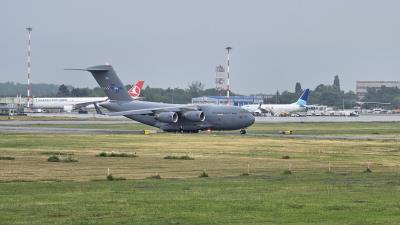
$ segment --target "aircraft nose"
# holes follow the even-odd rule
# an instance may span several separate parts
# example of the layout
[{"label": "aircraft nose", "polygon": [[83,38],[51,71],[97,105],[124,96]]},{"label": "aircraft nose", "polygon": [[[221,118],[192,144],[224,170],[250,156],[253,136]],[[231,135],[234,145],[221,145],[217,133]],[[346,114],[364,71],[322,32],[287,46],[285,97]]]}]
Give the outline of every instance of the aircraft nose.
[{"label": "aircraft nose", "polygon": [[252,125],[255,121],[255,117],[250,113],[249,112],[247,117],[248,119],[247,118],[248,125],[246,126],[248,126]]}]

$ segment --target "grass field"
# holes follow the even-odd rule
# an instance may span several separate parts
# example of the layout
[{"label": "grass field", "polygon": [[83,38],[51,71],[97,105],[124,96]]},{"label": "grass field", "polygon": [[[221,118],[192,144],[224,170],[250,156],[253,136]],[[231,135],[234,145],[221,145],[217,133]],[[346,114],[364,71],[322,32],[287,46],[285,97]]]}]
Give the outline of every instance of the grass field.
[{"label": "grass field", "polygon": [[[334,140],[292,139],[218,133],[208,134],[155,134],[151,135],[59,134],[0,134],[0,156],[14,156],[15,160],[0,160],[0,224],[400,224],[400,143],[395,140]],[[248,131],[258,134],[276,133],[280,130],[292,130],[301,134],[341,134],[339,130],[351,135],[399,135],[399,123],[300,123],[296,124],[257,124]],[[54,154],[73,157],[79,162],[47,162],[48,157]],[[137,157],[97,157],[100,152],[136,153]],[[98,125],[96,128],[128,129],[136,124],[120,125]],[[167,160],[164,156],[186,156],[191,156],[195,160]],[[114,177],[127,178],[122,181],[106,181],[108,168]],[[209,178],[197,178],[204,171],[208,172]],[[163,179],[145,179],[158,174]],[[290,170],[293,174],[283,175],[285,170]],[[373,173],[364,172],[368,166]],[[240,176],[247,172],[251,176]]]},{"label": "grass field", "polygon": [[399,185],[399,175],[385,173],[357,174],[319,174],[299,173],[289,176],[275,174],[253,177],[180,179],[154,180],[133,180],[109,182],[105,181],[91,182],[38,182],[6,183],[0,185],[0,224],[339,224],[398,224],[400,220]]},{"label": "grass field", "polygon": [[[311,122],[307,123],[256,123],[249,128],[248,130],[250,134],[277,134],[281,131],[293,130],[293,134],[312,135],[400,135],[400,122],[350,122],[346,123],[342,122]],[[129,130],[157,129],[143,124],[126,121],[126,123],[106,124],[43,124],[21,125],[17,126],[44,127],[76,128],[96,129],[106,129]],[[236,131],[232,131],[226,132],[223,133],[239,133]]]}]

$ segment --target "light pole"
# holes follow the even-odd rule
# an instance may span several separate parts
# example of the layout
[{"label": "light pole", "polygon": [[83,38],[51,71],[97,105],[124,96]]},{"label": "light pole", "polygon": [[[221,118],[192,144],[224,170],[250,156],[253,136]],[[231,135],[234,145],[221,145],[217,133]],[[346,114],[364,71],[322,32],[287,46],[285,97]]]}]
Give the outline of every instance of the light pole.
[{"label": "light pole", "polygon": [[228,104],[230,104],[230,52],[232,49],[232,47],[228,47],[230,46],[226,47],[227,53],[227,96]]},{"label": "light pole", "polygon": [[28,77],[27,92],[27,107],[30,108],[31,98],[31,80],[30,82],[31,76],[31,37],[32,27],[27,27],[26,29],[28,32],[28,44],[27,51],[28,49],[27,62],[27,73]]}]

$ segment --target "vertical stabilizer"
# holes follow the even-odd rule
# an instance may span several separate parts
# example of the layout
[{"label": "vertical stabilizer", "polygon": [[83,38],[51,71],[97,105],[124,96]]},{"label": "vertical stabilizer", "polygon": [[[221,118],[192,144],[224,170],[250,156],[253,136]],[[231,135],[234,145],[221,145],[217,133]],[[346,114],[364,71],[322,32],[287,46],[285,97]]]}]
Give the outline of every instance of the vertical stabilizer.
[{"label": "vertical stabilizer", "polygon": [[309,89],[306,89],[302,94],[298,100],[297,100],[296,104],[300,105],[301,106],[307,106],[307,104],[309,93]]},{"label": "vertical stabilizer", "polygon": [[143,86],[144,82],[143,80],[139,80],[136,84],[137,85],[132,86],[130,90],[129,88],[129,93],[132,98],[138,98],[141,92],[141,90]]},{"label": "vertical stabilizer", "polygon": [[91,72],[93,76],[99,85],[104,91],[110,100],[121,101],[131,101],[132,99],[128,93],[128,92],[111,65],[98,65],[100,66],[96,66],[90,67],[84,70]]}]

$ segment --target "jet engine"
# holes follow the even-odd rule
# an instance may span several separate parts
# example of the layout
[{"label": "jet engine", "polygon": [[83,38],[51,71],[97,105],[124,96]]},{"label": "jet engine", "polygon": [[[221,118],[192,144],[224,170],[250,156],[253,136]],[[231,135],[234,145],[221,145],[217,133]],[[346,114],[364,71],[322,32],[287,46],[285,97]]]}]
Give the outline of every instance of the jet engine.
[{"label": "jet engine", "polygon": [[183,117],[188,120],[198,122],[203,122],[205,120],[205,116],[204,112],[200,111],[188,111],[183,113]]},{"label": "jet engine", "polygon": [[175,112],[163,112],[156,114],[155,119],[157,119],[159,121],[169,123],[176,123],[178,120],[178,114]]}]

